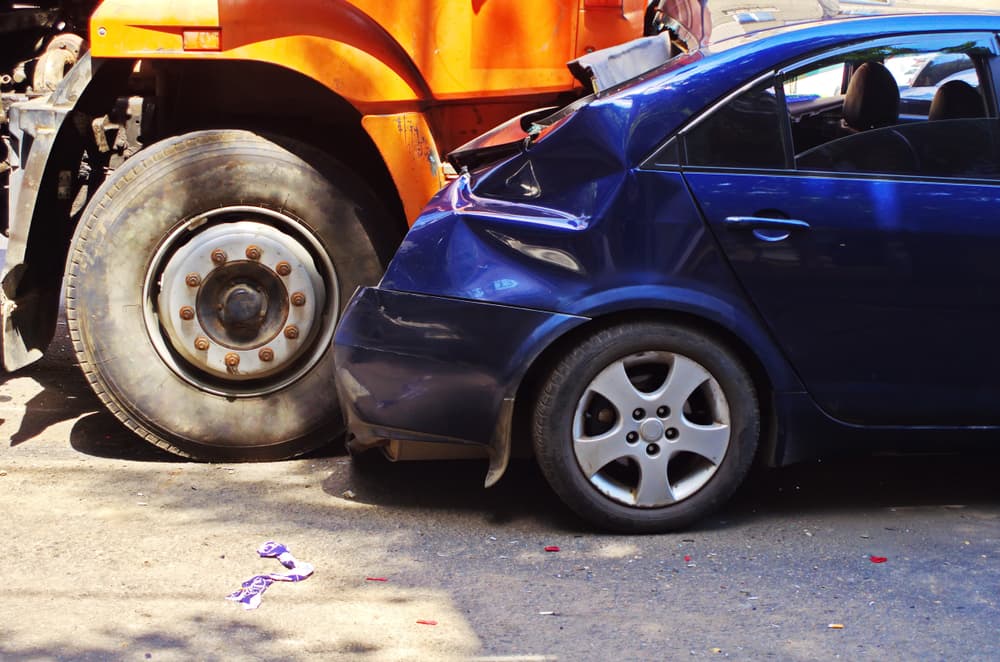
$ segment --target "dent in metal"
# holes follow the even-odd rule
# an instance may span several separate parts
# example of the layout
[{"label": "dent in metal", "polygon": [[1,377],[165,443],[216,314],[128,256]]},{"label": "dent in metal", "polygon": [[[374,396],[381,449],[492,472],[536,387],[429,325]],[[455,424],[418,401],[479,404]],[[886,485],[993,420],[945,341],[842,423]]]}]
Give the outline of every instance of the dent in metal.
[{"label": "dent in metal", "polygon": [[455,186],[449,191],[451,208],[457,214],[472,213],[479,217],[490,219],[566,227],[576,230],[585,230],[591,220],[590,216],[575,214],[555,208],[509,202],[501,199],[479,197],[472,192],[471,179],[467,172],[459,176]]},{"label": "dent in metal", "polygon": [[528,244],[494,230],[486,230],[487,234],[514,250],[529,257],[581,275],[585,275],[585,270],[578,260],[567,251],[547,246]]}]

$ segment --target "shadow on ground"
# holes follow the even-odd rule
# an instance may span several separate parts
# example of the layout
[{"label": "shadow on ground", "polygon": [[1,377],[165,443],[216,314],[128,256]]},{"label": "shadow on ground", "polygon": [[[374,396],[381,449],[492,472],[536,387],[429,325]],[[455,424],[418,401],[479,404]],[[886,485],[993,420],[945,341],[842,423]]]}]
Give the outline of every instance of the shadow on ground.
[{"label": "shadow on ground", "polygon": [[488,490],[483,486],[488,466],[487,460],[467,460],[382,463],[365,458],[365,462],[352,462],[348,472],[332,472],[322,483],[324,491],[331,496],[342,496],[348,489],[354,494],[353,498],[359,502],[393,508],[450,512],[484,512],[490,524],[502,524],[529,517],[544,519],[546,524],[561,528],[580,529],[581,523],[561,503],[548,486],[533,460],[514,460],[500,483]]},{"label": "shadow on ground", "polygon": [[[75,362],[64,319],[60,318],[55,339],[41,360],[15,373],[0,373],[0,387],[18,379],[27,378],[37,383],[42,389],[25,403],[23,416],[17,429],[8,433],[11,447],[20,445],[38,437],[53,425],[103,408],[88,385]],[[0,403],[9,403],[13,399],[9,393],[0,394]]]},{"label": "shadow on ground", "polygon": [[734,518],[754,518],[765,512],[781,515],[833,512],[861,512],[889,507],[962,506],[997,506],[1000,502],[1000,494],[995,477],[1000,469],[1000,454],[994,448],[985,448],[980,452],[949,454],[898,454],[845,456],[826,461],[813,461],[775,470],[760,471],[753,475],[720,516]]},{"label": "shadow on ground", "polygon": [[[891,507],[995,507],[1000,504],[1000,492],[994,479],[1000,469],[1000,452],[945,455],[858,455],[755,472],[725,507],[697,528],[709,530],[766,518],[801,517],[840,513],[861,515]],[[501,523],[529,516],[544,518],[547,524],[563,529],[587,530],[586,524],[574,516],[551,491],[533,460],[514,461],[501,482],[492,489],[483,489],[486,461],[415,462],[351,467],[350,472],[334,472],[322,482],[325,493],[338,497],[350,489],[358,502],[394,508],[486,512],[492,522]]]},{"label": "shadow on ground", "polygon": [[[861,514],[889,507],[950,506],[998,506],[1000,496],[994,479],[1000,469],[1000,449],[984,445],[979,451],[940,455],[855,455],[797,465],[782,469],[757,471],[717,515],[706,520],[703,527],[712,528],[769,517],[801,516],[840,512]],[[577,530],[587,526],[572,514],[549,489],[533,460],[514,461],[497,487],[483,489],[487,461],[439,461],[396,463],[373,461],[353,463],[344,454],[342,442],[336,441],[285,467],[313,485],[319,483],[329,498],[343,499],[345,494],[358,503],[401,509],[420,509],[455,513],[480,512],[496,524],[524,518],[542,518],[542,525]],[[44,359],[22,372],[0,376],[0,385],[13,377],[27,376],[39,383],[43,389],[28,401],[20,427],[10,436],[10,446],[28,443],[54,424],[79,417],[70,434],[70,446],[79,453],[100,458],[168,464],[187,462],[142,441],[105,411],[75,364],[62,317],[56,336]]]}]

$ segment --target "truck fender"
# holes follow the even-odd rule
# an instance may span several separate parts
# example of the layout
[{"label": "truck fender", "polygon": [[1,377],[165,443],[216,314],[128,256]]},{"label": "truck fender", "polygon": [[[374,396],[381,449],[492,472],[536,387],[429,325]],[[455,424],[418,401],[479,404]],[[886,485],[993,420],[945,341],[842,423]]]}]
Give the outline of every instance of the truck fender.
[{"label": "truck fender", "polygon": [[0,277],[0,319],[2,326],[0,337],[0,366],[6,371],[14,371],[39,359],[54,334],[58,311],[58,297],[62,273],[50,274],[27,287],[21,287],[27,270],[28,242],[38,206],[40,191],[49,166],[51,154],[66,119],[93,78],[93,64],[89,53],[83,56],[49,96],[15,104],[9,110],[9,128],[12,151],[15,158],[14,167],[10,174],[8,200],[10,215],[9,242],[5,261]]},{"label": "truck fender", "polygon": [[[92,53],[97,57],[149,59],[242,60],[275,65],[305,75],[344,99],[363,116],[362,124],[384,161],[395,184],[408,220],[413,222],[429,198],[444,184],[436,143],[423,112],[423,104],[434,100],[430,86],[409,52],[377,20],[345,0],[290,0],[281,6],[282,21],[266,20],[276,11],[272,0],[221,0],[217,7],[202,0],[187,0],[182,6],[187,12],[172,16],[149,16],[151,9],[147,4],[112,0],[101,4],[92,17]],[[209,47],[192,36],[205,34],[217,39],[217,46]],[[414,167],[413,152],[419,154],[421,167]],[[392,101],[392,112],[385,113],[386,101]]]}]

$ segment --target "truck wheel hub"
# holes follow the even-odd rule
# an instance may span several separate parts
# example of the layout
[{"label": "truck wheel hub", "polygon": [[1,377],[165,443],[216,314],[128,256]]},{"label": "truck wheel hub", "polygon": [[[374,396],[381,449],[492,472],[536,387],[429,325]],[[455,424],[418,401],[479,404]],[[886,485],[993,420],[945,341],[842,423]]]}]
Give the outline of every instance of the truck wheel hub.
[{"label": "truck wheel hub", "polygon": [[235,285],[225,294],[223,303],[219,304],[219,320],[232,335],[256,335],[266,314],[267,306],[267,297],[263,292],[255,288],[250,284],[239,283]]},{"label": "truck wheel hub", "polygon": [[174,235],[173,245],[167,247],[155,308],[164,342],[171,353],[182,359],[181,368],[207,374],[212,379],[241,382],[276,377],[292,369],[313,352],[323,326],[323,313],[328,297],[327,286],[310,253],[298,237],[257,219],[196,226],[194,237]]}]

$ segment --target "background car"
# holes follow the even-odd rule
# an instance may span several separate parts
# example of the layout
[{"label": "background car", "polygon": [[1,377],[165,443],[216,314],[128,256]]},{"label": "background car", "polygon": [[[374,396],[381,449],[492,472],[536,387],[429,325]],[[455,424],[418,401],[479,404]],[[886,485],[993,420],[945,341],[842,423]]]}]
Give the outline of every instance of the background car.
[{"label": "background car", "polygon": [[[730,498],[755,460],[774,466],[849,448],[920,448],[996,439],[1000,426],[1000,346],[994,340],[1000,317],[1000,223],[1000,132],[994,76],[1000,15],[861,18],[793,27],[733,39],[665,61],[651,71],[623,71],[592,96],[543,118],[527,116],[475,141],[452,156],[463,175],[437,196],[412,228],[379,286],[357,292],[336,335],[337,382],[358,451],[395,441],[464,443],[488,449],[491,461],[487,485],[500,479],[514,445],[527,438],[550,485],[570,507],[598,526],[621,531],[662,531],[689,525]],[[975,80],[941,86],[924,117],[901,118],[899,84],[885,63],[895,57],[928,57],[959,52],[970,61]]]}]

